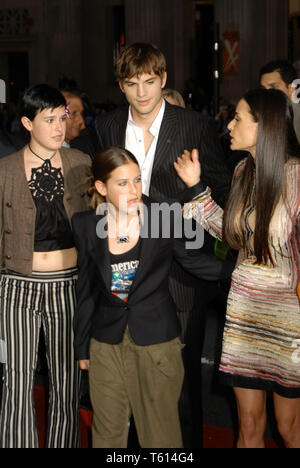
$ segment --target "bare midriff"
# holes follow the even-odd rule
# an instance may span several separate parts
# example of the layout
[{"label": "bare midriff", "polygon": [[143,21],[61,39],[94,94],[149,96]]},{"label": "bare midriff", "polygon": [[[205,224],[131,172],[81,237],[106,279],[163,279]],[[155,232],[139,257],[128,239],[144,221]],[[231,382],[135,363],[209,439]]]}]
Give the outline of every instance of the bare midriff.
[{"label": "bare midriff", "polygon": [[33,261],[32,270],[35,271],[43,272],[58,271],[70,269],[76,267],[77,263],[77,252],[74,247],[70,249],[48,252],[33,252]]}]

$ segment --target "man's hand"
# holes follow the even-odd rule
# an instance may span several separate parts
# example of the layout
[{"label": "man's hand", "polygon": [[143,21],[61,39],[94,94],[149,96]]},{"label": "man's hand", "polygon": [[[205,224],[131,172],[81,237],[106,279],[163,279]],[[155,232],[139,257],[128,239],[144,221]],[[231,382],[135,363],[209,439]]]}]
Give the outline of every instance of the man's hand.
[{"label": "man's hand", "polygon": [[77,361],[79,362],[79,368],[82,370],[87,371],[89,370],[90,362],[89,360],[81,360]]},{"label": "man's hand", "polygon": [[186,150],[185,150],[181,157],[177,157],[177,162],[174,162],[174,167],[178,175],[181,179],[189,188],[192,187],[200,182],[201,172],[201,165],[199,159],[199,153],[197,149],[193,149],[192,153]]}]

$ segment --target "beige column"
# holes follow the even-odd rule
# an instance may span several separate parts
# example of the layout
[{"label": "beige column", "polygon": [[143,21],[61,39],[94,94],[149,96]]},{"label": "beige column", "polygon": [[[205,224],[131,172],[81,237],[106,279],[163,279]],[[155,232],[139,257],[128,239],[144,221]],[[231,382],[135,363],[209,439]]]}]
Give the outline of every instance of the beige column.
[{"label": "beige column", "polygon": [[81,0],[46,0],[44,2],[45,46],[45,54],[49,56],[47,75],[48,81],[57,86],[60,76],[65,75],[76,80],[80,87],[82,79],[82,42],[81,19]]},{"label": "beige column", "polygon": [[258,76],[261,66],[272,59],[283,58],[287,58],[288,46],[288,29],[289,5],[288,0],[215,0],[215,15],[216,21],[220,23],[221,36],[226,31],[240,31],[240,62],[239,73],[234,76],[224,76],[221,87],[221,94],[227,98],[232,100],[236,100],[248,89],[258,85]]},{"label": "beige column", "polygon": [[127,43],[130,44],[136,42],[149,42],[160,45],[161,39],[161,26],[163,3],[169,3],[168,0],[163,1],[159,0],[125,0],[126,35]]},{"label": "beige column", "polygon": [[185,8],[186,0],[125,0],[126,28],[126,41],[128,45],[135,42],[149,42],[155,44],[162,50],[165,55],[167,60],[168,78],[167,86],[182,91],[186,73],[185,36]]}]

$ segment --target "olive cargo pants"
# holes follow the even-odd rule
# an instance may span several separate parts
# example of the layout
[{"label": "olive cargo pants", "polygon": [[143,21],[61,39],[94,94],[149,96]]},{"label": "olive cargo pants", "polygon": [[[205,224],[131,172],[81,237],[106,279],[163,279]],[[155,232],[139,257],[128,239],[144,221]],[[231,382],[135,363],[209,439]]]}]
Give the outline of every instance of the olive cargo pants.
[{"label": "olive cargo pants", "polygon": [[91,400],[94,412],[93,423],[93,448],[126,448],[128,439],[129,419],[133,415],[140,444],[142,448],[182,448],[182,438],[178,410],[178,402],[180,397],[184,375],[184,370],[181,351],[183,346],[178,338],[169,342],[148,346],[139,346],[134,343],[127,328],[122,343],[118,345],[111,345],[92,339],[90,353],[90,368],[89,375]]}]

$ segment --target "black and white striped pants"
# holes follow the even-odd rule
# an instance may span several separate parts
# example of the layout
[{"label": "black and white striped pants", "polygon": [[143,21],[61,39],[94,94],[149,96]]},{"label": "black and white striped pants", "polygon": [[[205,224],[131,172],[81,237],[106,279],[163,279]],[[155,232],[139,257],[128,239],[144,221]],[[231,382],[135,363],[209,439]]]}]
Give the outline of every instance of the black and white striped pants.
[{"label": "black and white striped pants", "polygon": [[0,339],[5,342],[7,358],[4,368],[2,406],[0,414],[0,448],[38,448],[38,441],[33,394],[34,377],[37,361],[39,339],[41,325],[44,330],[46,350],[49,373],[49,399],[47,439],[46,446],[50,448],[70,448],[79,447],[79,369],[74,357],[73,342],[73,320],[75,301],[75,286],[77,278],[77,269],[46,273],[34,272],[29,278],[13,272],[3,272],[0,282]]}]

